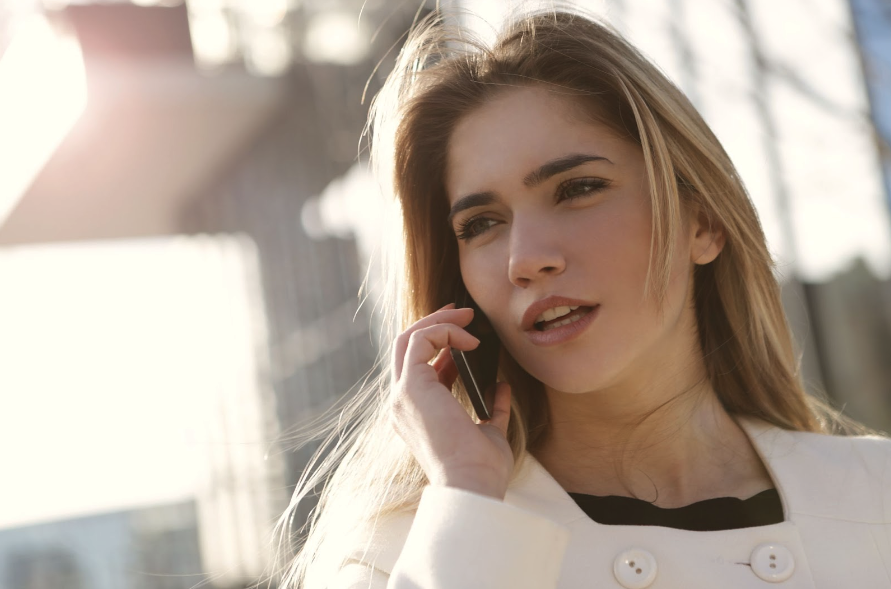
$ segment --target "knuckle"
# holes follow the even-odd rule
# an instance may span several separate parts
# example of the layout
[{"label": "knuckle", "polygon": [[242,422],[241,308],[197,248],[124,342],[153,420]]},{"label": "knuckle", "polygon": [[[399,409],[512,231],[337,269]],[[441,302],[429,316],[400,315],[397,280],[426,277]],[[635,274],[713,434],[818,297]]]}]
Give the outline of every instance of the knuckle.
[{"label": "knuckle", "polygon": [[422,339],[428,335],[427,330],[430,328],[425,328],[413,332],[409,335],[408,342],[409,346],[413,346],[417,344],[418,340]]}]

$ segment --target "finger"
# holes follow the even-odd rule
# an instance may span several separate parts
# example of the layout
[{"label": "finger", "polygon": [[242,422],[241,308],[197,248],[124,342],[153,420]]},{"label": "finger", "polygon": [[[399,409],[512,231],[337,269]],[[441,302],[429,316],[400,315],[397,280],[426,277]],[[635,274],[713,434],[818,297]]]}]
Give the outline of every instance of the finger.
[{"label": "finger", "polygon": [[496,426],[506,437],[510,417],[511,395],[511,386],[506,382],[498,382],[495,388],[494,402],[491,410],[492,418],[486,422],[484,422]]},{"label": "finger", "polygon": [[429,363],[442,348],[450,347],[467,351],[474,349],[480,344],[479,340],[457,325],[450,323],[442,323],[415,331],[410,338],[403,365],[403,375],[408,370],[415,367],[429,368]]},{"label": "finger", "polygon": [[434,361],[433,366],[436,370],[438,374],[440,382],[447,388],[451,389],[458,375],[457,367],[451,355],[451,349],[448,347],[442,349]]},{"label": "finger", "polygon": [[392,376],[395,381],[401,378],[401,371],[404,364],[404,359],[412,333],[436,324],[451,323],[464,327],[473,320],[473,309],[466,308],[454,309],[454,303],[450,303],[441,309],[419,320],[397,337],[394,343],[392,362],[393,372]]}]

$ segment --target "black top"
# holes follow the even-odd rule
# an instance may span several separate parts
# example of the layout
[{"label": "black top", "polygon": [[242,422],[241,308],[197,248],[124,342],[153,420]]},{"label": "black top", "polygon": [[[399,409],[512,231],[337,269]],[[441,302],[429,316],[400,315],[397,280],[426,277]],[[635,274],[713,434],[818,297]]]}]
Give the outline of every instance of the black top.
[{"label": "black top", "polygon": [[587,515],[596,522],[609,525],[650,525],[697,531],[713,531],[769,525],[782,522],[784,518],[781,502],[776,489],[769,489],[746,499],[727,497],[709,499],[678,508],[662,508],[640,499],[616,496],[598,496],[575,493],[568,493]]}]

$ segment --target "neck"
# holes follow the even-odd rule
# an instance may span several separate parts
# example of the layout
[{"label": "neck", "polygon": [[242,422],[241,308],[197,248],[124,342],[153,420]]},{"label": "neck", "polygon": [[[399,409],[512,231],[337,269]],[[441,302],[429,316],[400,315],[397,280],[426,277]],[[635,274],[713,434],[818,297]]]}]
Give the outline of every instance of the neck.
[{"label": "neck", "polygon": [[677,387],[676,391],[648,400],[645,395],[603,391],[575,394],[547,391],[551,429],[534,455],[566,491],[596,495],[613,495],[637,497],[664,507],[677,507],[710,498],[724,496],[749,497],[773,486],[763,464],[743,431],[722,406],[714,391],[708,383],[697,386]]}]

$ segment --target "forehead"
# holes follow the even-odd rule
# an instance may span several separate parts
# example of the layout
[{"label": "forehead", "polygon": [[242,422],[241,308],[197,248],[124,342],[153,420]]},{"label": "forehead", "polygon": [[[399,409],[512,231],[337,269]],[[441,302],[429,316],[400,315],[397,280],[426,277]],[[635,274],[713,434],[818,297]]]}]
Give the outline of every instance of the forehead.
[{"label": "forehead", "polygon": [[530,87],[507,90],[466,115],[458,123],[449,140],[446,188],[451,203],[464,194],[484,190],[495,190],[500,186],[522,184],[522,179],[533,169],[548,161],[574,153],[582,153],[621,159],[623,152],[634,147],[622,140],[608,127],[586,115],[576,100],[542,88]]}]

